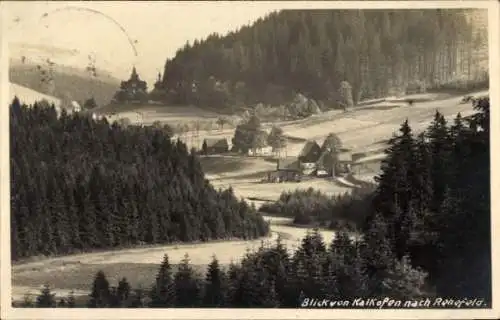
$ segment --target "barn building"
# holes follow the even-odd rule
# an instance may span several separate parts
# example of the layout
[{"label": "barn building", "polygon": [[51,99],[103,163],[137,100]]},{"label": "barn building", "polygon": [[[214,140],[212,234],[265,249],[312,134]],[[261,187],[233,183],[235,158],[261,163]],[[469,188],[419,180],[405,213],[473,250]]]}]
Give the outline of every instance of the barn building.
[{"label": "barn building", "polygon": [[316,163],[320,157],[321,155],[321,148],[317,142],[315,141],[307,141],[300,153],[298,159],[301,163],[307,164],[308,163]]},{"label": "barn building", "polygon": [[277,182],[292,181],[299,182],[301,178],[301,169],[300,162],[296,158],[290,157],[288,158],[278,159],[276,171],[269,172],[267,177],[269,182]]},{"label": "barn building", "polygon": [[228,152],[229,148],[229,146],[228,142],[226,138],[219,139],[215,138],[206,138],[208,139],[204,139],[202,146],[202,152],[207,155],[210,154],[222,154]]},{"label": "barn building", "polygon": [[316,172],[317,176],[332,176],[345,174],[351,172],[351,166],[353,161],[351,152],[347,149],[340,149],[337,151],[325,150],[321,155],[316,164],[317,168]]},{"label": "barn building", "polygon": [[337,161],[335,167],[335,175],[338,176],[351,173],[352,159],[352,154],[349,152],[343,151],[345,152],[340,152],[337,156]]}]

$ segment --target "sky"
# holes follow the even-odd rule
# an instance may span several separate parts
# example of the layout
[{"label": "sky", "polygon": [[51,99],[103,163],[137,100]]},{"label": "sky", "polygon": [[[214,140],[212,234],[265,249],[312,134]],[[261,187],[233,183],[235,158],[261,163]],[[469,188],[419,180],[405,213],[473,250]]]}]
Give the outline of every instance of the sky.
[{"label": "sky", "polygon": [[[93,64],[98,69],[105,69],[122,80],[129,77],[132,66],[135,65],[142,79],[148,81],[148,87],[152,88],[159,72],[163,72],[166,59],[175,56],[175,52],[188,41],[192,43],[196,39],[202,39],[215,32],[223,35],[249,24],[273,11],[285,8],[338,7],[339,2],[304,2],[240,1],[236,2],[220,1],[181,1],[177,2],[117,1],[4,1],[2,5],[4,12],[4,25],[9,42],[9,53],[11,57],[19,59],[22,55],[28,60],[38,61],[50,58],[53,62],[83,68]],[[465,2],[451,1],[424,1],[419,3],[419,7],[431,7],[452,6]],[[408,4],[403,1],[385,1],[378,4],[378,8],[408,8]],[[343,7],[360,8],[360,3],[347,2]],[[67,50],[41,50],[40,45]],[[84,8],[100,12],[96,13],[76,8]],[[132,47],[136,49],[137,57]]]},{"label": "sky", "polygon": [[[36,61],[49,58],[56,63],[85,68],[92,63],[98,69],[105,69],[121,79],[129,76],[132,66],[135,65],[141,77],[148,82],[148,87],[151,88],[159,72],[163,72],[166,59],[175,56],[175,52],[187,42],[205,38],[213,32],[225,34],[250,23],[280,8],[280,3],[261,3],[244,2],[236,3],[198,2],[93,2],[29,2],[10,2],[4,3],[9,51],[11,58],[18,58],[23,55],[29,60]],[[42,50],[40,45],[68,50]],[[78,10],[74,8],[86,8],[98,11],[104,15],[86,10]],[[136,57],[128,38],[130,38],[137,52]]]}]

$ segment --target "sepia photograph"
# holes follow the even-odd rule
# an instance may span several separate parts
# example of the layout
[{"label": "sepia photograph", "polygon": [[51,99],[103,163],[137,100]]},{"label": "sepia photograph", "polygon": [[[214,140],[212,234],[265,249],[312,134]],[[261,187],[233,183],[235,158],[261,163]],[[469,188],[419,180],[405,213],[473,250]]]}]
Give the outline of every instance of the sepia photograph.
[{"label": "sepia photograph", "polygon": [[459,318],[472,311],[481,318],[498,318],[498,299],[494,299],[494,204],[494,158],[489,139],[497,139],[499,120],[490,120],[490,99],[499,102],[490,85],[498,89],[498,48],[497,22],[499,5],[496,1],[425,1],[333,1],[327,2],[246,1],[2,1],[1,12],[2,153],[1,158],[2,319],[42,318],[177,318],[206,318],[298,318],[375,317],[355,311],[399,312],[400,317],[426,318],[427,311]]}]

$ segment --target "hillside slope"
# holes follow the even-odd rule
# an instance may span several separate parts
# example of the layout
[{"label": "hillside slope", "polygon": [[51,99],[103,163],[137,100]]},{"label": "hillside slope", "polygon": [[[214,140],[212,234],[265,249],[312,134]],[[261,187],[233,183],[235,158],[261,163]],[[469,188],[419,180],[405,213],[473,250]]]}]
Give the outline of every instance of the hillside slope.
[{"label": "hillside slope", "polygon": [[31,105],[42,100],[46,100],[50,103],[56,105],[54,106],[58,106],[61,104],[61,100],[55,97],[44,94],[26,87],[13,83],[9,83],[9,98],[11,102],[16,96],[23,104]]},{"label": "hillside slope", "polygon": [[42,80],[43,76],[40,69],[47,67],[38,68],[38,64],[24,64],[11,61],[9,72],[9,76],[10,82],[62,99],[68,98],[82,103],[87,99],[93,96],[99,105],[108,104],[119,86],[119,80],[111,76],[104,73],[98,73],[96,78],[82,70],[73,67],[58,65],[54,66],[52,72],[52,77],[54,81],[53,89],[49,89]]}]

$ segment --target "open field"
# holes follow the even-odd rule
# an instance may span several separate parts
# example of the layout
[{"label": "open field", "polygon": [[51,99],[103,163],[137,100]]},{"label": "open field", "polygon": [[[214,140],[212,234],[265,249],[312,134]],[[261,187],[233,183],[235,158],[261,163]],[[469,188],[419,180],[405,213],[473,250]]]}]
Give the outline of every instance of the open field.
[{"label": "open field", "polygon": [[[103,105],[109,102],[119,87],[120,81],[109,74],[102,70],[98,70],[95,77],[85,70],[85,67],[77,68],[62,64],[57,64],[51,67],[54,84],[52,95],[58,98],[63,98],[67,97],[80,103],[93,96],[99,105]],[[15,59],[10,59],[9,74],[9,78],[11,82],[39,91],[44,91],[45,86],[41,80],[41,71],[48,70],[45,61],[27,61],[24,63]],[[42,69],[38,70],[39,65]]]},{"label": "open field", "polygon": [[277,200],[283,191],[293,191],[297,189],[304,189],[313,188],[324,193],[333,195],[334,194],[342,194],[350,191],[351,189],[347,187],[339,185],[335,181],[317,178],[306,181],[298,182],[268,183],[244,183],[236,184],[232,183],[236,195],[245,198],[255,198],[269,200]]},{"label": "open field", "polygon": [[9,85],[10,102],[17,96],[22,104],[32,105],[34,103],[45,99],[50,103],[56,105],[54,106],[58,106],[61,104],[61,100],[55,97],[47,95],[31,89],[27,87],[10,82]]},{"label": "open field", "polygon": [[272,170],[276,169],[276,164],[270,161],[266,161],[264,158],[233,156],[201,156],[200,161],[203,169],[207,177],[211,180],[217,180],[234,177],[240,178],[251,178],[249,175],[256,177],[260,174]]},{"label": "open field", "polygon": [[149,125],[157,121],[163,124],[167,124],[174,125],[180,122],[188,122],[212,120],[216,120],[219,114],[192,106],[185,106],[181,107],[177,106],[159,105],[115,105],[117,106],[112,105],[101,108],[95,109],[93,111],[99,114],[107,114],[112,121],[122,118],[128,118],[133,123],[141,123],[145,125]]},{"label": "open field", "polygon": [[[378,103],[371,106],[373,108],[364,108],[361,110],[354,110],[340,115],[336,113],[332,116],[327,113],[322,114],[320,119],[302,123],[283,126],[284,133],[291,136],[322,141],[330,132],[336,133],[346,147],[351,148],[356,151],[363,151],[382,140],[389,138],[393,133],[397,131],[404,120],[408,119],[414,131],[418,132],[426,128],[431,121],[437,109],[448,119],[452,119],[459,111],[464,116],[472,114],[473,110],[471,104],[460,104],[461,96],[439,100],[417,103],[412,106],[404,104],[398,107],[384,110],[376,109]],[[476,92],[475,95],[485,95],[488,91]]]}]

